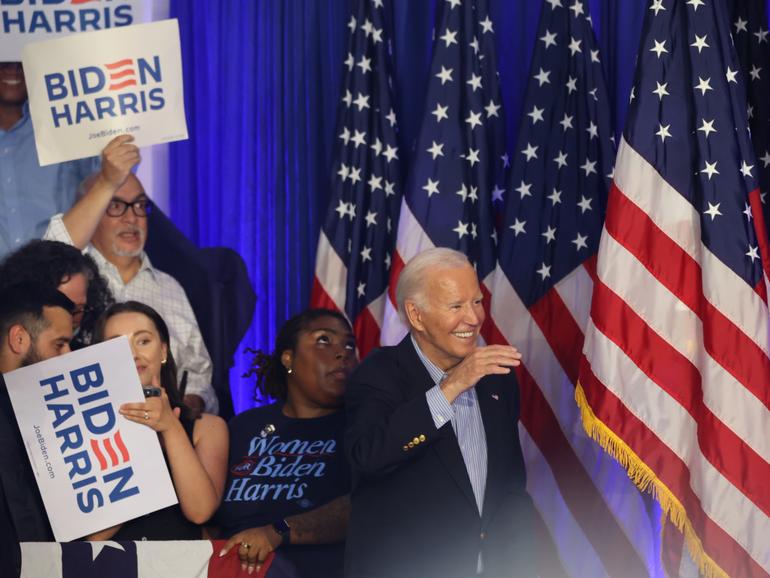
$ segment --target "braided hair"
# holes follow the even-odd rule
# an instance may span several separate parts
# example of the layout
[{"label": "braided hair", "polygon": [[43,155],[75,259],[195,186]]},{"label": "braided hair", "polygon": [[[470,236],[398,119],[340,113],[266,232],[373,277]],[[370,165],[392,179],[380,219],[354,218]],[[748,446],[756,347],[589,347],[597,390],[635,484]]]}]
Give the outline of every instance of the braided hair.
[{"label": "braided hair", "polygon": [[295,351],[300,333],[306,330],[313,321],[323,317],[334,317],[350,328],[350,323],[344,315],[334,310],[320,308],[307,310],[287,320],[281,328],[276,338],[274,350],[271,354],[264,351],[247,348],[245,352],[253,354],[249,370],[243,377],[255,376],[255,401],[265,403],[272,399],[286,402],[288,395],[288,386],[287,371],[281,360],[282,355],[286,350]]}]

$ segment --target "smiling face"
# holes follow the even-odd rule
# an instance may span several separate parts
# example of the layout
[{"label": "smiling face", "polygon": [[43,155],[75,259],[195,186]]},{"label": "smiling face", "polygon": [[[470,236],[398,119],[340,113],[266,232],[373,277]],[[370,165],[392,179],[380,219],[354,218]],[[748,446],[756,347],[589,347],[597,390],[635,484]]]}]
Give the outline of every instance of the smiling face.
[{"label": "smiling face", "polygon": [[[92,239],[92,243],[107,260],[114,263],[118,258],[133,257],[138,257],[143,251],[147,233],[147,217],[136,217],[132,208],[128,208],[121,217],[111,217],[105,213],[98,226]],[[113,198],[130,203],[146,196],[138,179],[132,173],[121,188],[117,190]]]},{"label": "smiling face", "polygon": [[346,380],[356,363],[355,340],[350,328],[341,320],[332,316],[324,316],[310,322],[307,328],[298,335],[295,351],[285,351],[281,357],[281,362],[293,371],[287,377],[288,385],[287,397],[292,404],[321,409],[334,409],[342,406]]},{"label": "smiling face", "polygon": [[20,107],[27,99],[27,90],[21,63],[17,62],[0,62],[0,106],[13,107]]},{"label": "smiling face", "polygon": [[405,309],[412,329],[412,333],[424,354],[435,364],[444,371],[450,369],[459,363],[475,349],[480,329],[485,317],[482,301],[483,297],[475,271],[471,265],[453,268],[434,267],[427,273],[421,302],[410,300],[405,301]]},{"label": "smiling face", "polygon": [[151,319],[142,313],[134,312],[125,312],[114,315],[107,320],[104,327],[104,336],[105,340],[124,335],[128,336],[138,374],[143,385],[160,384],[160,373],[162,362],[166,359],[168,352],[168,345],[162,341],[158,331]]}]

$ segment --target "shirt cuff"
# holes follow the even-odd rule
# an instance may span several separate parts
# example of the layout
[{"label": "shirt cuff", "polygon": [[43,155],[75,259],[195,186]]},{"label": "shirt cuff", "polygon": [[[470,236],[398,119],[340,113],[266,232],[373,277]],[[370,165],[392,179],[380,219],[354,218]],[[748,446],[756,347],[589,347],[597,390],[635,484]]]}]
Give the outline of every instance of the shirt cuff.
[{"label": "shirt cuff", "polygon": [[[196,395],[203,399],[203,404],[207,413],[212,413],[219,416],[219,400],[213,386],[207,382],[200,381],[194,377],[191,380],[188,372],[187,388],[185,390],[185,395]],[[179,368],[179,378],[181,379],[184,368]]]},{"label": "shirt cuff", "polygon": [[[219,409],[219,401],[212,385],[208,383],[201,383],[194,379],[188,382],[185,393],[187,395],[192,394],[197,395],[203,399],[206,412],[218,415]],[[183,367],[179,373],[181,378],[181,374],[184,369]]]},{"label": "shirt cuff", "polygon": [[440,385],[436,385],[426,392],[426,398],[436,429],[438,429],[450,422],[454,415],[454,411],[441,390]]}]

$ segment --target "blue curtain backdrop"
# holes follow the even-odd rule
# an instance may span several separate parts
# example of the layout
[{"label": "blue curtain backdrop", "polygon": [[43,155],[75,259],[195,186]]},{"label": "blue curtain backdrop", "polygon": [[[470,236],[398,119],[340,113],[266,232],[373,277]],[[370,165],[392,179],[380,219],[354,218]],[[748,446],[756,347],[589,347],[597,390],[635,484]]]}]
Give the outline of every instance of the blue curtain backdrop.
[{"label": "blue curtain backdrop", "polygon": [[[171,144],[170,176],[171,218],[199,246],[228,246],[241,253],[247,265],[258,297],[255,317],[242,345],[269,350],[282,321],[307,306],[313,275],[316,242],[326,207],[336,117],[351,0],[171,0],[171,15],[180,22],[189,141]],[[420,124],[430,61],[435,4],[434,0],[394,0],[394,61],[402,160],[406,159]],[[496,34],[509,149],[515,142],[541,5],[540,0],[490,0]],[[625,117],[638,41],[648,0],[591,0],[588,4],[600,43],[617,133]],[[235,412],[254,406],[252,381],[240,379],[248,365],[248,357],[239,351],[231,379]]]}]

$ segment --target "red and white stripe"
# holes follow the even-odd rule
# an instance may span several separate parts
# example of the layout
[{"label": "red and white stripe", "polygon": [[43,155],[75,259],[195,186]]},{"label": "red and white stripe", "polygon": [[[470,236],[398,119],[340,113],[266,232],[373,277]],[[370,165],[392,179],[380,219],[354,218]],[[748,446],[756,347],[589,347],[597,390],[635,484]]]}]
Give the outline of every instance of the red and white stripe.
[{"label": "red and white stripe", "polygon": [[[319,241],[317,249],[315,273],[311,295],[310,306],[316,308],[325,308],[339,311],[345,314],[348,269],[345,264],[333,248],[322,229],[319,237]],[[384,314],[385,304],[387,300],[387,293],[383,292],[379,297],[370,303],[368,307],[361,311],[356,319],[351,320],[357,340],[359,356],[363,358],[370,350],[380,345],[380,331]]]},{"label": "red and white stripe", "polygon": [[521,393],[521,423],[526,433],[521,437],[528,478],[528,490],[548,532],[566,573],[571,576],[660,576],[662,572],[656,553],[656,539],[643,498],[621,467],[584,433],[574,397],[584,327],[588,320],[593,283],[593,262],[589,261],[561,281],[533,307],[527,309],[499,266],[484,282],[485,289],[493,296],[484,336],[488,342],[513,344],[522,350],[523,363],[517,372]]},{"label": "red and white stripe", "polygon": [[311,295],[311,306],[344,311],[346,298],[347,268],[345,264],[333,248],[323,230],[321,230],[316,255],[315,273]]},{"label": "red and white stripe", "polygon": [[699,553],[697,540],[688,540],[698,562],[711,573],[740,577],[770,576],[770,368],[766,290],[764,282],[751,289],[702,244],[697,210],[624,141],[621,142],[598,259],[591,319],[587,326],[580,380],[593,413],[650,468],[661,487],[666,488],[686,512],[687,521],[702,545],[704,556]]},{"label": "red and white stripe", "polygon": [[388,298],[385,303],[382,328],[380,339],[382,345],[394,345],[400,342],[407,333],[407,328],[398,315],[396,297],[396,288],[400,272],[411,258],[423,251],[434,247],[433,243],[428,236],[420,223],[414,216],[410,209],[406,199],[402,199],[396,240],[396,250],[392,256],[388,294]]}]

